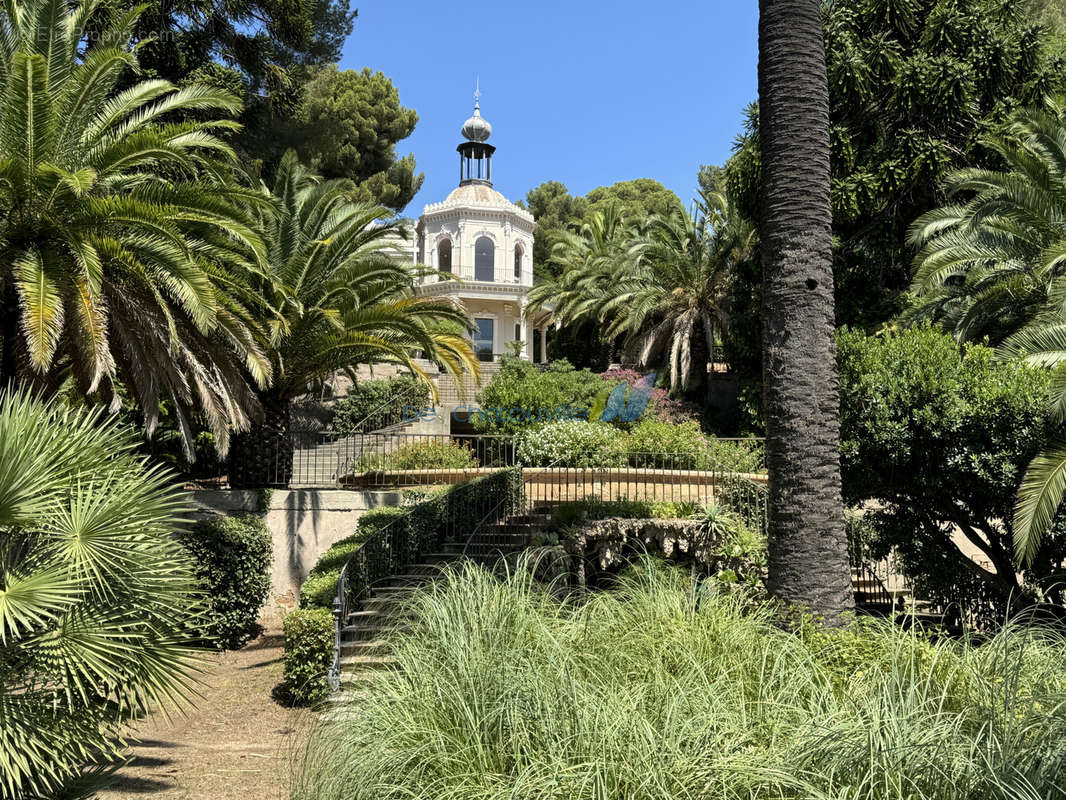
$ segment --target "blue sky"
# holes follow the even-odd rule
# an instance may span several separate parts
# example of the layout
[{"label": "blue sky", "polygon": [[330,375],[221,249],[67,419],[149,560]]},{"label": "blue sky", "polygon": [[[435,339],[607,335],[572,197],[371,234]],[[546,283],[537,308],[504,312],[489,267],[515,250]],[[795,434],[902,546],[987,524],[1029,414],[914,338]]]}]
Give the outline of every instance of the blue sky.
[{"label": "blue sky", "polygon": [[420,114],[415,132],[397,148],[401,155],[413,151],[426,183],[404,213],[417,217],[425,203],[442,200],[457,183],[459,130],[472,111],[475,76],[480,76],[482,113],[494,126],[494,186],[513,201],[544,180],[560,180],[575,194],[618,181],[644,177],[660,180],[688,203],[693,194],[699,164],[724,162],[742,123],[744,106],[756,96],[757,6],[755,0],[696,2],[604,2],[600,0],[464,2],[353,0],[360,12],[342,58],[342,68],[381,70],[395,82],[402,103]]}]

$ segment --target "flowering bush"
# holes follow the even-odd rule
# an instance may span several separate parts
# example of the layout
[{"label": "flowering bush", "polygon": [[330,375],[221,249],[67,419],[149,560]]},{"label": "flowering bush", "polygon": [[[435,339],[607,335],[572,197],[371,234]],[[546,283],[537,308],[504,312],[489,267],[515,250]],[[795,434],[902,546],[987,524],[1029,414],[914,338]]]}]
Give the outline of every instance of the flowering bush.
[{"label": "flowering bush", "polygon": [[521,463],[527,466],[546,466],[551,465],[583,467],[616,467],[625,465],[624,434],[618,429],[606,424],[580,421],[567,421],[545,424],[533,429],[521,431],[516,438],[516,456]]},{"label": "flowering bush", "polygon": [[[699,409],[694,403],[670,398],[667,391],[661,388],[653,388],[650,393],[648,406],[641,418],[652,418],[657,421],[677,424],[690,421],[698,421],[700,414]],[[629,369],[612,369],[599,374],[604,381],[614,384],[623,381],[633,387],[646,376],[637,371]]]}]

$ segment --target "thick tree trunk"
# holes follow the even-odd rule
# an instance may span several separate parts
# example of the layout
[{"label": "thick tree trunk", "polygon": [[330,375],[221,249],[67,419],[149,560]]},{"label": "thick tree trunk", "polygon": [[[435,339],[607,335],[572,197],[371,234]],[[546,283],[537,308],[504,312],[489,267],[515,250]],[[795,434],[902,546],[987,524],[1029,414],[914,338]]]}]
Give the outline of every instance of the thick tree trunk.
[{"label": "thick tree trunk", "polygon": [[761,237],[763,256],[763,358],[769,482],[769,590],[779,598],[823,616],[827,624],[838,624],[842,612],[854,607],[840,485],[838,388],[835,362],[830,190],[829,100],[819,0],[760,0],[759,51],[760,136],[763,166]]},{"label": "thick tree trunk", "polygon": [[270,392],[260,397],[264,415],[263,423],[253,423],[251,430],[233,435],[228,460],[229,484],[235,488],[287,487],[292,479],[294,446],[291,428],[291,400]]}]

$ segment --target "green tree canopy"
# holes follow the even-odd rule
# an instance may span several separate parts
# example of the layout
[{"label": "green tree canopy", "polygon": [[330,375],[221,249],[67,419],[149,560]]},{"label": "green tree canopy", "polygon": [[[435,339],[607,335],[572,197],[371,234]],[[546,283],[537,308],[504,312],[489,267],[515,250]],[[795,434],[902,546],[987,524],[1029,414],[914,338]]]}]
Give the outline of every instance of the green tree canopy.
[{"label": "green tree canopy", "polygon": [[272,371],[250,313],[249,277],[263,268],[267,255],[247,213],[247,204],[266,201],[230,183],[233,152],[223,137],[236,126],[232,120],[216,118],[239,110],[238,97],[200,84],[180,88],[164,80],[146,80],[119,91],[121,74],[138,66],[128,44],[138,9],[105,28],[95,27],[94,2],[72,5],[59,1],[9,6],[0,40],[0,222],[0,337],[3,341],[0,380],[16,379],[53,391],[68,377],[77,393],[107,402],[130,396],[143,411],[149,433],[156,424],[161,399],[171,402],[188,448],[193,414],[203,413],[224,452],[230,427],[244,428],[255,405],[248,383],[266,384]]},{"label": "green tree canopy", "polygon": [[580,226],[580,221],[584,218],[587,201],[582,197],[573,197],[562,182],[554,181],[547,181],[532,189],[527,193],[524,205],[534,217],[537,223],[533,252],[534,265],[541,271],[548,263],[554,246],[562,237],[562,233]]},{"label": "green tree canopy", "polygon": [[[1025,5],[994,0],[971,0],[957,3],[934,0],[838,0],[824,6],[824,30],[831,98],[831,119],[834,232],[837,239],[834,256],[838,322],[867,325],[882,322],[898,311],[898,297],[908,284],[911,255],[906,242],[906,228],[916,217],[941,203],[940,183],[949,170],[966,166],[994,166],[997,155],[980,144],[983,137],[1001,127],[1010,112],[1020,106],[1039,103],[1065,85],[1066,67],[1055,37],[1029,14]],[[730,185],[749,215],[755,216],[761,177],[756,109],[729,165]]]},{"label": "green tree canopy", "polygon": [[623,181],[591,190],[585,197],[586,202],[585,217],[593,213],[605,211],[610,205],[617,205],[622,215],[630,221],[640,223],[652,215],[669,216],[684,211],[684,205],[675,193],[657,181],[649,178],[642,178],[633,180]]},{"label": "green tree canopy", "polygon": [[357,183],[359,199],[399,211],[403,209],[420,188],[424,177],[422,173],[415,174],[415,160],[413,154],[397,159],[395,145],[411,134],[418,120],[417,112],[401,105],[398,92],[389,78],[380,72],[345,70],[330,65],[318,71],[306,85],[293,123],[291,135],[292,143],[302,161],[325,178],[346,178]]},{"label": "green tree canopy", "polygon": [[[946,598],[959,587],[970,586],[971,598],[991,595],[999,608],[1021,599],[1012,544],[1014,499],[1027,464],[1037,454],[1052,426],[1045,399],[1051,379],[1043,369],[1014,362],[997,361],[992,349],[979,345],[960,345],[934,327],[922,326],[891,335],[869,336],[850,330],[838,334],[841,406],[841,459],[845,502],[852,506],[876,500],[877,509],[867,514],[877,533],[878,556],[894,547],[907,573],[919,580],[926,596]],[[1053,573],[1066,553],[1066,520],[1060,519],[1022,575],[1031,586]],[[982,566],[965,556],[961,544],[993,567]]]}]

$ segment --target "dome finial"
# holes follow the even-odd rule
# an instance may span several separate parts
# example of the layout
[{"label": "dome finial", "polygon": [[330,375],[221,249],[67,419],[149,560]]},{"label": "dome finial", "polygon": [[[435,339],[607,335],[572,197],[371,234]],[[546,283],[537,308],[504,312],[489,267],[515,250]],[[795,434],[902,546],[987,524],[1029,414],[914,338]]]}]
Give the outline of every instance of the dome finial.
[{"label": "dome finial", "polygon": [[463,125],[461,132],[466,140],[474,142],[484,142],[491,136],[492,130],[492,126],[481,116],[479,102],[481,94],[479,76],[476,78],[476,89],[474,94],[475,104],[473,115]]}]

